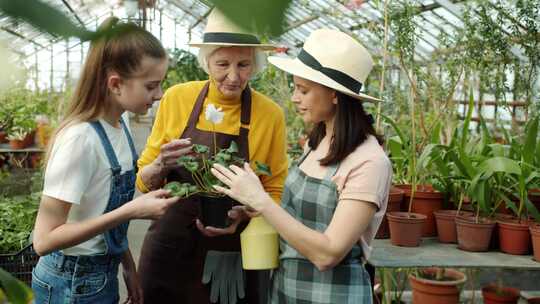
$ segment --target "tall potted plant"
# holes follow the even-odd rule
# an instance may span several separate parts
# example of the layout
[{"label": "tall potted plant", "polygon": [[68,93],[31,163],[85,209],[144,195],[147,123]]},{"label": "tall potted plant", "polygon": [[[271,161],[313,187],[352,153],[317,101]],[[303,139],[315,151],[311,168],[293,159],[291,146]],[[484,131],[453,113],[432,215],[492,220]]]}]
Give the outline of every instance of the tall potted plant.
[{"label": "tall potted plant", "polygon": [[[529,230],[529,215],[539,218],[538,212],[529,199],[529,190],[537,188],[540,175],[535,165],[535,158],[537,153],[538,115],[526,123],[523,140],[512,140],[510,150],[512,153],[511,158],[500,157],[498,162],[503,162],[514,168],[513,170],[508,170],[506,176],[510,186],[509,192],[507,196],[503,196],[506,205],[514,214],[514,218],[502,218],[498,219],[500,249],[504,252],[517,255],[529,253],[531,236]],[[513,196],[517,197],[519,201],[517,206],[508,196]]]}]

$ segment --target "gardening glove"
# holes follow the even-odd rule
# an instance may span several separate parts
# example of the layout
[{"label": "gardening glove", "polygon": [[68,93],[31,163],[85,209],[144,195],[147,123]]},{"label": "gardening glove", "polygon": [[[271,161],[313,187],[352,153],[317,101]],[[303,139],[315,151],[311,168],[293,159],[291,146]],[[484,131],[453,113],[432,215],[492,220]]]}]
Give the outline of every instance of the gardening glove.
[{"label": "gardening glove", "polygon": [[244,274],[242,268],[242,262],[240,252],[207,251],[203,272],[202,283],[207,284],[211,281],[210,301],[215,304],[219,300],[219,304],[234,304],[237,302],[237,298],[244,298],[245,294],[244,287]]}]

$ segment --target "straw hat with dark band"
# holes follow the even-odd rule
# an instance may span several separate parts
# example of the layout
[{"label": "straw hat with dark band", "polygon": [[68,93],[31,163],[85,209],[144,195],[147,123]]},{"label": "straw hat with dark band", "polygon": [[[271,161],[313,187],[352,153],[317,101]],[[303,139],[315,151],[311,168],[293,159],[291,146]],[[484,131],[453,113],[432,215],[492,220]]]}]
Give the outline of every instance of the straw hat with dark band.
[{"label": "straw hat with dark band", "polygon": [[274,49],[275,45],[265,44],[261,44],[260,40],[253,34],[239,27],[230,21],[222,12],[215,8],[214,8],[208,17],[206,26],[204,32],[202,42],[189,43],[190,46],[197,47],[201,47],[206,45],[229,46],[247,46],[260,48],[266,50]]},{"label": "straw hat with dark band", "polygon": [[377,102],[382,100],[363,93],[364,84],[373,66],[373,59],[367,50],[357,41],[346,34],[336,30],[326,29],[320,29],[312,32],[305,42],[303,48],[295,58],[272,56],[268,58],[269,62],[279,68],[291,74],[313,81],[351,96],[360,100],[372,102]]}]

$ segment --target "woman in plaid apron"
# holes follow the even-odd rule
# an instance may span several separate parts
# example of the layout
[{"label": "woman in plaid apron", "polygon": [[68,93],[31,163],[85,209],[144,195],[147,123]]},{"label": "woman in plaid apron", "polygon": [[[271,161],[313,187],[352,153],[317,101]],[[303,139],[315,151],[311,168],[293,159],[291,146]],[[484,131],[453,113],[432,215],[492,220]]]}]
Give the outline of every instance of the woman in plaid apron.
[{"label": "woman in plaid apron", "polygon": [[294,75],[295,90],[292,99],[305,122],[313,125],[305,151],[297,166],[291,168],[285,184],[281,207],[273,203],[248,164],[241,168],[234,166],[227,168],[216,164],[212,171],[227,187],[215,188],[261,214],[280,233],[280,267],[273,273],[270,303],[372,303],[372,289],[369,276],[364,266],[371,250],[370,245],[381,222],[386,208],[392,173],[391,164],[380,145],[380,141],[372,125],[374,120],[365,112],[361,103],[380,101],[361,92],[362,86],[372,68],[373,62],[370,55],[362,45],[344,33],[334,30],[320,29],[310,35],[296,58],[270,57],[269,61],[279,68]]}]

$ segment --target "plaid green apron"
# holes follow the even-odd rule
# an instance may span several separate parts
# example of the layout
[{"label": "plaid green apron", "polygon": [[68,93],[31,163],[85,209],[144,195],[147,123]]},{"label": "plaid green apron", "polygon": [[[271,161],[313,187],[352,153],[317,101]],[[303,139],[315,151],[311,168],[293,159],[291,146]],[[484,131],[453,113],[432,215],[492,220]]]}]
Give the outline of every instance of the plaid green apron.
[{"label": "plaid green apron", "polygon": [[[349,254],[335,268],[322,272],[312,263],[290,246],[282,239],[280,239],[280,267],[274,271],[272,278],[271,303],[287,304],[330,303],[342,304],[351,303],[357,304],[372,303],[372,292],[369,276],[362,263],[362,247],[356,243]],[[330,179],[337,171],[339,164],[329,166],[326,175],[322,180],[308,176],[298,168],[299,164],[308,156],[308,151],[300,160],[298,165],[291,169],[285,183],[281,206],[290,214],[306,226],[323,233],[329,224],[335,211],[338,200],[337,187]]]}]

